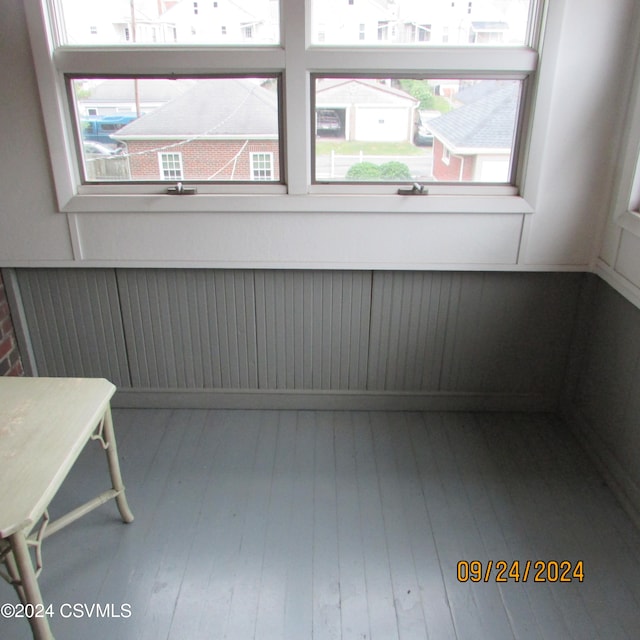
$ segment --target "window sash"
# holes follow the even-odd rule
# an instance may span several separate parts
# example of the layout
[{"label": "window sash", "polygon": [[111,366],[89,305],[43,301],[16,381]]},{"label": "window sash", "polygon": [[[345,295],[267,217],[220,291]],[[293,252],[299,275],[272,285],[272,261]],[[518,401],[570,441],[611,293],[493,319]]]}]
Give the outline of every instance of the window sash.
[{"label": "window sash", "polygon": [[[69,109],[64,90],[63,74],[119,74],[124,67],[130,75],[212,74],[217,73],[238,74],[283,72],[287,77],[281,107],[284,119],[281,130],[284,137],[281,162],[286,185],[260,184],[207,185],[207,190],[198,193],[251,195],[257,188],[262,193],[312,197],[316,194],[335,194],[350,193],[367,197],[374,210],[379,207],[378,194],[396,194],[392,185],[355,185],[344,188],[339,185],[313,185],[311,167],[312,98],[310,90],[310,73],[396,73],[408,78],[413,74],[423,77],[426,68],[430,75],[442,77],[462,72],[477,77],[531,78],[538,67],[538,52],[532,45],[539,28],[536,20],[527,46],[470,48],[466,47],[388,47],[375,49],[362,47],[307,47],[305,31],[300,29],[300,20],[306,21],[303,4],[296,0],[281,0],[281,40],[285,45],[276,47],[99,47],[54,47],[43,16],[35,3],[27,3],[26,9],[30,27],[44,109],[55,116],[47,119],[46,125],[52,151],[55,182],[61,211],[110,210],[131,206],[145,194],[153,196],[164,191],[153,185],[81,185],[71,133]],[[433,193],[456,195],[478,194],[489,199],[516,195],[518,188],[474,185],[470,192],[466,187],[435,188]],[[407,208],[443,210],[442,203],[425,203],[423,198],[421,204],[408,203]],[[327,203],[304,203],[298,198],[296,206],[300,209],[323,210]],[[194,208],[187,198],[171,199],[172,207]],[[467,200],[447,205],[443,209],[468,210]],[[530,208],[516,199],[507,206],[519,211]],[[225,205],[213,199],[208,205],[213,211]],[[246,199],[248,209],[257,206]],[[289,206],[281,202],[279,209],[286,210]],[[287,23],[282,22],[283,14],[289,16]]]}]

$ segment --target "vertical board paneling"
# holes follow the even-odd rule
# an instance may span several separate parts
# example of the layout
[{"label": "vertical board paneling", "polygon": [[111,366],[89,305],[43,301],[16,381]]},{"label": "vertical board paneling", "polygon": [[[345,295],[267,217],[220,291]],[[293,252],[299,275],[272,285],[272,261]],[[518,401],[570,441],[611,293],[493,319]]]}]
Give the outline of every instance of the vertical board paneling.
[{"label": "vertical board paneling", "polygon": [[562,387],[582,278],[582,274],[528,273],[393,272],[284,270],[84,269],[20,269],[17,275],[40,375],[96,375],[108,377],[120,386],[141,389],[226,389],[436,392],[558,395]]},{"label": "vertical board paneling", "polygon": [[371,276],[369,272],[258,271],[256,275],[256,307],[259,373],[260,387],[264,389],[329,389],[344,390],[365,388],[369,326]]},{"label": "vertical board paneling", "polygon": [[579,292],[580,274],[451,273],[410,272],[406,273],[375,273],[373,282],[369,382],[369,390],[407,390],[506,393],[526,393],[555,391],[559,389],[565,369]]},{"label": "vertical board paneling", "polygon": [[122,388],[131,386],[128,372],[126,351],[116,282],[113,270],[31,269],[18,269],[16,273],[24,308],[38,373],[42,376],[106,377]]},{"label": "vertical board paneling", "polygon": [[571,338],[575,324],[582,274],[518,273],[469,273],[458,275],[456,298],[452,299],[449,314],[440,390],[497,393],[556,393],[560,390],[566,370]]},{"label": "vertical board paneling", "polygon": [[582,324],[584,330],[578,336],[573,354],[580,366],[574,368],[573,390],[569,399],[600,441],[623,467],[635,483],[640,488],[640,470],[637,463],[640,458],[640,432],[638,425],[640,418],[640,310],[605,283],[594,277],[587,291],[588,304],[583,311]]},{"label": "vertical board paneling", "polygon": [[253,273],[246,271],[161,270],[119,270],[117,274],[121,292],[123,320],[126,333],[133,386],[144,388],[223,388],[244,389],[257,387],[255,311],[254,306]]},{"label": "vertical board paneling", "polygon": [[438,389],[447,326],[448,310],[455,275],[440,273],[391,272],[381,272],[374,275],[372,297],[371,332],[369,374],[369,390],[434,390]]}]

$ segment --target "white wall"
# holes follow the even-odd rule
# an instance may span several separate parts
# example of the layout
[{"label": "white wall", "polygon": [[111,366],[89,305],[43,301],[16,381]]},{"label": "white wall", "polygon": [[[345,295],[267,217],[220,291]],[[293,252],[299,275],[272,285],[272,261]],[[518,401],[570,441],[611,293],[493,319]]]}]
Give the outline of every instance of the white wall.
[{"label": "white wall", "polygon": [[352,201],[345,196],[343,213],[308,212],[290,205],[286,211],[172,213],[166,210],[138,214],[87,212],[68,214],[58,213],[22,2],[14,0],[3,5],[0,78],[4,90],[0,99],[0,266],[66,266],[71,265],[288,267],[454,269],[590,269],[598,252],[593,240],[607,217],[622,132],[622,122],[632,74],[627,58],[637,43],[629,41],[636,2],[627,0],[550,0],[546,43],[543,55],[525,193],[534,213],[446,213],[447,200],[429,199],[427,213],[402,211],[399,199],[390,198],[390,206],[373,213],[352,210]]}]

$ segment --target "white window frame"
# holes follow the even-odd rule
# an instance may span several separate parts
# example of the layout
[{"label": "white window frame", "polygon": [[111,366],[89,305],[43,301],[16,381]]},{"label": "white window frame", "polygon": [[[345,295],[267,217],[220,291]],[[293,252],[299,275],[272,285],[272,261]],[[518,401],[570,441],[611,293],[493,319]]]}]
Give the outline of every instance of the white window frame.
[{"label": "white window frame", "polygon": [[[408,198],[397,194],[398,184],[320,185],[311,183],[313,109],[310,82],[311,74],[392,74],[404,76],[456,77],[463,70],[467,76],[525,80],[535,78],[539,58],[536,46],[541,29],[544,0],[534,1],[527,45],[516,47],[382,47],[341,47],[311,46],[310,0],[281,0],[280,15],[281,46],[189,47],[185,46],[55,47],[51,18],[36,0],[25,4],[45,121],[59,209],[69,213],[153,211],[301,211],[320,212],[345,210],[344,194],[350,194],[349,211],[368,213],[395,211],[414,212],[530,213],[532,209],[525,194],[523,169],[526,163],[530,117],[518,148],[516,186],[466,185],[429,185],[430,197]],[[206,184],[198,187],[197,195],[178,198],[166,195],[166,184],[82,184],[76,147],[72,133],[72,121],[63,74],[121,75],[124,68],[128,75],[215,74],[282,73],[286,76],[282,112],[281,146],[285,184]],[[524,101],[530,104],[533,85]]]},{"label": "white window frame", "polygon": [[[164,181],[175,181],[183,180],[184,172],[182,158],[182,154],[179,152],[158,152],[158,161],[160,173],[160,179]],[[164,159],[171,157],[170,163],[175,164],[179,171],[180,175],[176,177],[166,177],[165,172]],[[177,169],[171,169],[174,171]]]},{"label": "white window frame", "polygon": [[[632,107],[628,115],[628,127],[625,128],[627,140],[625,152],[622,163],[623,171],[619,181],[619,186],[616,201],[614,214],[618,225],[640,238],[640,66],[638,66],[633,91],[634,93],[631,102]],[[640,56],[636,59],[640,62]]]},{"label": "white window frame", "polygon": [[[274,162],[274,154],[271,152],[262,151],[258,152],[250,152],[250,164],[251,180],[260,182],[261,181],[273,180]],[[262,162],[262,158],[268,158],[268,169],[263,167],[258,168],[255,163],[258,161]],[[256,172],[268,171],[269,173],[269,177],[256,177]]]}]

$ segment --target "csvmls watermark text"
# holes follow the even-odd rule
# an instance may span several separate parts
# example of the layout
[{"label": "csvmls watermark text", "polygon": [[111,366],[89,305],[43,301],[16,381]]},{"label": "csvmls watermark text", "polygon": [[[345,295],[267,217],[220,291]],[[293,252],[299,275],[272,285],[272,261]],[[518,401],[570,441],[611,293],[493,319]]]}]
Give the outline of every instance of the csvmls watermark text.
[{"label": "csvmls watermark text", "polygon": [[16,604],[6,603],[0,606],[0,618],[53,618],[57,616],[67,619],[72,618],[108,618],[112,619],[119,618],[126,619],[132,617],[132,608],[130,604],[126,603],[117,604],[113,603],[65,603],[55,606],[51,604],[47,605],[39,604]]}]

